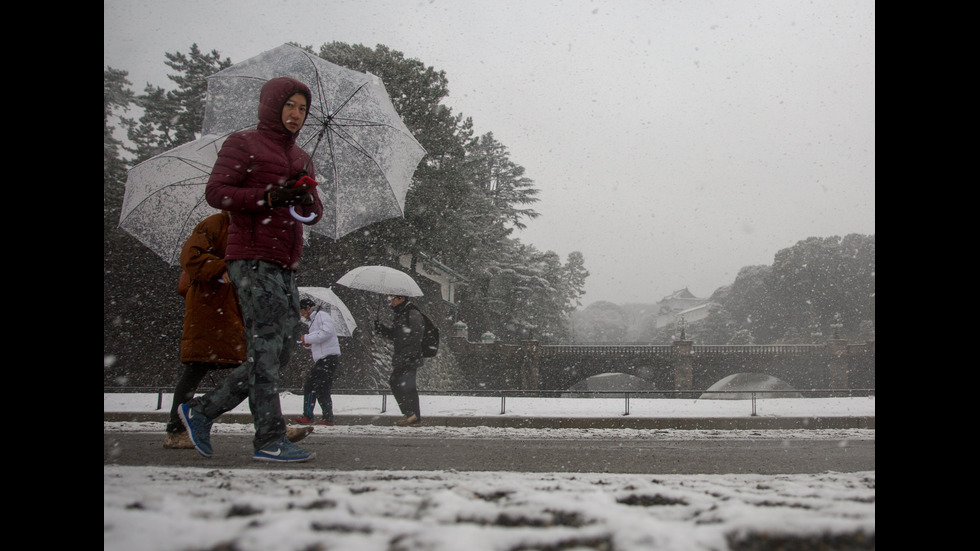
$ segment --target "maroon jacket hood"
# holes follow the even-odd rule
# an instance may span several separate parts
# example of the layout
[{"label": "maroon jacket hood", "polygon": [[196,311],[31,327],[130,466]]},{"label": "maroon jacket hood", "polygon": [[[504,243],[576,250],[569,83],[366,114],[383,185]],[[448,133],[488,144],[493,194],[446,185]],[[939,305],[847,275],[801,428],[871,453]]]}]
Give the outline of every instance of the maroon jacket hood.
[{"label": "maroon jacket hood", "polygon": [[[230,134],[222,145],[204,193],[210,206],[232,212],[225,260],[253,259],[271,262],[296,271],[302,253],[303,239],[302,224],[293,217],[286,208],[268,208],[266,193],[275,186],[279,186],[304,171],[315,177],[315,170],[310,165],[310,156],[295,143],[296,137],[282,124],[282,109],[289,97],[299,92],[310,98],[309,87],[291,78],[276,78],[267,82],[260,91],[257,128]],[[315,195],[314,205],[297,207],[302,215],[315,214],[314,219],[306,224],[314,224],[322,217],[323,208],[319,196]]]},{"label": "maroon jacket hood", "polygon": [[306,95],[308,110],[311,103],[311,91],[304,83],[291,78],[281,77],[269,80],[262,88],[260,94],[258,112],[258,130],[269,132],[287,138],[289,142],[295,142],[296,135],[291,133],[282,123],[282,109],[288,99],[298,92]]}]

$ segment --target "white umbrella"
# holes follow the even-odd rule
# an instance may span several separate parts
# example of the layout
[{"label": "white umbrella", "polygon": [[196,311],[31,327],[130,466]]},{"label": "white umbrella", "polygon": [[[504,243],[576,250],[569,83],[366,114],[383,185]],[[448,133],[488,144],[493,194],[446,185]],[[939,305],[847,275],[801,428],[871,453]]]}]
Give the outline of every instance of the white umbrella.
[{"label": "white umbrella", "polygon": [[348,308],[343,302],[333,291],[328,288],[318,287],[299,287],[298,289],[302,298],[309,298],[313,300],[323,309],[327,311],[333,320],[338,336],[347,337],[351,336],[357,325],[351,313]]},{"label": "white umbrella", "polygon": [[337,284],[343,285],[350,288],[368,291],[382,294],[397,295],[409,297],[423,296],[423,292],[417,284],[408,274],[390,267],[389,266],[361,266],[353,269],[337,280]]}]

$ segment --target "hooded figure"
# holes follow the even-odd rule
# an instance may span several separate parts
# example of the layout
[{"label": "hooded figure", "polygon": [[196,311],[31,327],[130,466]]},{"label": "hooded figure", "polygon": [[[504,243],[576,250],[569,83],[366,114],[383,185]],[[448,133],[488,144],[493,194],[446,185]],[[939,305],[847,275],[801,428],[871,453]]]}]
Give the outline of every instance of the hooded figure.
[{"label": "hooded figure", "polygon": [[195,362],[217,364],[215,367],[236,367],[246,360],[245,339],[237,296],[233,287],[225,280],[226,272],[225,251],[227,243],[229,216],[227,212],[220,212],[205,219],[197,225],[182,249],[180,260],[184,272],[189,277],[189,285],[185,295],[185,313],[181,344],[181,363]]},{"label": "hooded figure", "polygon": [[311,98],[310,89],[296,79],[276,78],[265,83],[260,94],[257,128],[231,134],[222,145],[204,194],[211,207],[231,212],[225,258],[229,275],[239,297],[247,343],[248,360],[229,375],[217,389],[179,406],[178,412],[196,449],[203,455],[211,456],[210,430],[213,420],[248,398],[255,428],[253,458],[268,461],[308,461],[314,454],[291,443],[287,436],[281,409],[278,384],[281,369],[288,361],[299,316],[299,296],[295,276],[302,251],[303,233],[301,223],[292,216],[289,206],[310,220],[302,223],[315,224],[322,216],[322,205],[315,189],[302,184],[301,177],[313,175],[308,156],[294,141],[304,123]]},{"label": "hooded figure", "polygon": [[[287,193],[302,175],[316,178],[308,154],[295,143],[298,130],[292,131],[286,126],[284,106],[294,94],[302,94],[310,105],[310,89],[300,82],[289,78],[279,78],[268,81],[261,91],[258,110],[259,122],[256,129],[231,134],[224,142],[206,188],[206,200],[212,207],[233,212],[225,260],[244,259],[260,259],[294,270],[298,267],[303,245],[303,225],[293,217],[287,208],[275,208],[282,205],[270,205],[270,192],[274,202],[278,193]],[[316,218],[308,224],[314,224],[321,218],[323,210],[317,194],[311,192],[312,203],[295,205],[298,212],[305,216],[315,212]],[[305,109],[299,126],[305,121]]]}]

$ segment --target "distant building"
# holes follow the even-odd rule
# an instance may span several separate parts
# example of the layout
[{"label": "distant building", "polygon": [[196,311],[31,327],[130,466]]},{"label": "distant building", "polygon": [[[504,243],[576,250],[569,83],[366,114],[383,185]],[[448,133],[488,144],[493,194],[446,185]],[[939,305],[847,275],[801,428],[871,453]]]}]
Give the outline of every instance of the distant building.
[{"label": "distant building", "polygon": [[445,265],[423,253],[397,255],[399,264],[409,270],[439,284],[442,299],[451,304],[455,304],[456,287],[467,279]]},{"label": "distant building", "polygon": [[656,321],[656,328],[662,328],[676,323],[682,319],[688,323],[699,321],[707,317],[709,313],[709,298],[697,298],[685,287],[664,297],[657,303],[658,311]]}]

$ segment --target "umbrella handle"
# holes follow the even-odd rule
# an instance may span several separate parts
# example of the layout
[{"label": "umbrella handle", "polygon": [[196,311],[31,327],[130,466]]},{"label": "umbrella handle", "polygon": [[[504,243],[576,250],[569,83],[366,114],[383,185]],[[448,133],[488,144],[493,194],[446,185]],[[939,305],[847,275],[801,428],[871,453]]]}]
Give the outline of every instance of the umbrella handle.
[{"label": "umbrella handle", "polygon": [[289,211],[293,217],[297,220],[305,223],[310,222],[316,218],[316,214],[314,213],[309,215],[305,217],[297,212],[294,206],[290,206]]}]

